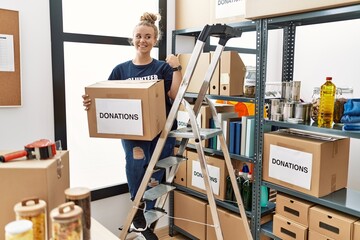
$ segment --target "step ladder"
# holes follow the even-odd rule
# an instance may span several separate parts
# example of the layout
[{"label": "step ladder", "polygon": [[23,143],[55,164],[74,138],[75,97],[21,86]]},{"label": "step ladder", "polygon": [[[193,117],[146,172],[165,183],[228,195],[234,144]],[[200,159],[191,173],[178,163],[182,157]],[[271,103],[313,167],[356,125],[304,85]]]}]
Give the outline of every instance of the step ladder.
[{"label": "step ladder", "polygon": [[[150,161],[140,186],[133,202],[133,207],[129,212],[120,234],[120,239],[125,240],[128,233],[131,232],[130,226],[141,202],[145,200],[156,200],[155,208],[145,212],[145,216],[148,226],[154,226],[159,219],[166,214],[163,210],[168,194],[176,188],[172,184],[180,163],[186,159],[183,155],[189,139],[194,139],[196,150],[198,155],[207,194],[208,201],[217,239],[222,240],[223,236],[219,219],[215,200],[210,181],[208,169],[206,163],[202,140],[218,136],[220,141],[221,147],[234,191],[241,217],[246,220],[242,221],[244,225],[245,234],[248,240],[253,240],[250,230],[242,200],[236,181],[236,179],[230,156],[217,114],[215,106],[212,103],[206,96],[210,81],[222,53],[228,40],[234,37],[240,37],[242,32],[240,29],[235,29],[227,25],[217,24],[213,25],[206,25],[199,35],[189,61],[176,97],[173,104]],[[219,41],[212,58],[193,108],[184,98],[185,94],[198,60],[206,41],[211,36],[218,37]],[[205,101],[209,104],[216,129],[203,129],[199,128],[196,119],[202,105]],[[181,138],[181,142],[177,152],[174,156],[159,160],[163,148],[168,137],[172,137]],[[180,103],[184,105],[189,115],[189,122],[187,127],[171,131],[172,126],[180,106]],[[148,184],[154,171],[160,168],[166,169],[166,181],[154,187],[147,190]]]}]

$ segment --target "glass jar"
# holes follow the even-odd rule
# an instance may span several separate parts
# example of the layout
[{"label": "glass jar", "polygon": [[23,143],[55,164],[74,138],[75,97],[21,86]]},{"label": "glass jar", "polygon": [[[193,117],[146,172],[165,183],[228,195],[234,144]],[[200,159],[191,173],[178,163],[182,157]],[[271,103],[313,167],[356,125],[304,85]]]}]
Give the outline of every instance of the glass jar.
[{"label": "glass jar", "polygon": [[46,240],[47,238],[47,230],[46,207],[46,202],[37,198],[28,198],[18,203],[14,206],[14,210],[16,215],[16,220],[28,220],[32,222],[33,234],[33,238],[37,240]]},{"label": "glass jar", "polygon": [[246,72],[244,82],[244,90],[243,88],[244,95],[245,97],[254,98],[255,96],[256,77],[256,69],[255,67],[247,66],[246,68]]},{"label": "glass jar", "polygon": [[84,240],[90,240],[91,217],[90,205],[91,201],[90,193],[90,189],[83,187],[75,187],[73,188],[69,188],[65,190],[65,194],[66,202],[70,202],[70,201],[74,202],[77,206],[81,207],[83,211],[82,217],[83,237]]},{"label": "glass jar", "polygon": [[310,115],[312,120],[317,123],[318,119],[318,115],[320,103],[320,87],[314,87],[313,90],[312,100],[311,104],[312,104]]},{"label": "glass jar", "polygon": [[50,215],[52,222],[52,240],[83,240],[82,223],[82,216],[83,212],[80,206],[76,206],[74,202],[67,202],[52,210]]},{"label": "glass jar", "polygon": [[340,87],[336,89],[336,96],[334,108],[334,117],[333,121],[336,123],[340,123],[343,115],[344,109],[344,105],[349,98],[350,100],[353,96],[353,88],[349,87]]},{"label": "glass jar", "polygon": [[32,229],[33,225],[31,221],[29,220],[17,220],[7,224],[5,227],[5,240],[36,240],[33,236],[33,231]]}]

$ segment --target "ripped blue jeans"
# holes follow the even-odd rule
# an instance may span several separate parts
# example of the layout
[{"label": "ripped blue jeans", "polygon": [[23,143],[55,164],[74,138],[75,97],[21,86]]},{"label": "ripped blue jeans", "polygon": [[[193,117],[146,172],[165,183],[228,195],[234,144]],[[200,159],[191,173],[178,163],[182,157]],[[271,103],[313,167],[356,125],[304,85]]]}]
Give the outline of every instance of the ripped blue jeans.
[{"label": "ripped blue jeans", "polygon": [[[156,144],[158,140],[158,136],[151,141],[129,140],[122,140],[123,148],[125,152],[126,162],[126,172],[129,190],[131,197],[132,201],[135,197],[144,175],[153,153],[155,149]],[[169,156],[173,155],[174,148],[175,144],[175,138],[171,138],[169,137],[166,141],[163,149],[159,159],[160,160]],[[165,171],[161,170],[162,171],[155,172],[152,177],[160,183],[164,175]],[[147,202],[146,209],[151,209],[155,206],[155,201]]]}]

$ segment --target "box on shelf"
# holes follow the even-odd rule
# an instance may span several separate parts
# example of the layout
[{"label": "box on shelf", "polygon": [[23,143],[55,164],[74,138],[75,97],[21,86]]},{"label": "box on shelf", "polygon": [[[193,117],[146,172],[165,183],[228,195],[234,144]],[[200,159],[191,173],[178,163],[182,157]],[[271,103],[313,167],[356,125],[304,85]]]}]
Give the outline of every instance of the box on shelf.
[{"label": "box on shelf", "polygon": [[[182,162],[181,162],[179,166],[178,170],[175,175],[174,179],[174,183],[178,184],[182,186],[186,187],[187,183],[186,174],[187,176],[187,160]],[[176,154],[178,150],[177,146],[174,150],[174,154]],[[187,155],[187,151],[186,149],[183,155],[185,158]]]},{"label": "box on shelf", "polygon": [[90,137],[111,138],[116,138],[136,140],[151,140],[159,134],[165,125],[166,118],[164,85],[164,81],[140,80],[135,81],[131,80],[113,80],[111,81],[102,81],[86,87],[85,91],[92,100],[92,105],[87,112],[88,118],[88,124]]},{"label": "box on shelf", "polygon": [[304,131],[287,130],[265,133],[264,136],[263,173],[263,180],[268,181],[307,194],[317,197],[322,197],[347,186],[349,158],[349,148],[350,138],[338,137],[309,133]]},{"label": "box on shelf", "polygon": [[218,0],[216,1],[210,1],[210,23],[214,24],[221,23],[221,24],[236,23],[243,21],[246,21],[245,16],[245,0],[237,1],[228,1]]},{"label": "box on shelf", "polygon": [[309,229],[317,232],[327,237],[339,240],[346,239],[352,239],[353,234],[354,222],[359,218],[331,209],[321,206],[317,205],[310,208]]},{"label": "box on shelf", "polygon": [[309,211],[310,207],[314,205],[314,203],[297,198],[283,193],[278,192],[276,196],[276,213],[281,215],[289,219],[305,226],[308,227]]},{"label": "box on shelf", "polygon": [[[56,155],[53,158],[44,160],[26,160],[26,158],[21,158],[5,163],[0,164],[0,174],[1,178],[0,185],[0,191],[3,199],[0,208],[0,239],[3,240],[5,235],[4,228],[7,223],[15,220],[14,206],[25,198],[36,197],[46,202],[47,206],[48,222],[51,223],[49,216],[50,211],[66,201],[64,191],[70,186],[69,173],[69,151],[58,151]],[[12,152],[13,151],[0,151],[0,155]],[[51,224],[48,224],[48,233],[51,234]]]},{"label": "box on shelf", "polygon": [[359,0],[325,0],[311,1],[293,0],[289,2],[285,0],[272,0],[268,1],[254,0],[246,0],[245,15],[245,19],[257,19],[267,17],[271,17],[287,15],[318,10],[332,8],[349,5],[356,4],[360,2]]},{"label": "box on shelf", "polygon": [[274,235],[282,239],[306,240],[307,240],[308,232],[308,227],[302,225],[284,217],[279,214],[275,214],[273,218],[273,231]]},{"label": "box on shelf", "polygon": [[[215,198],[221,200],[225,200],[226,182],[226,178],[228,174],[227,168],[224,159],[219,158],[211,156],[205,156],[209,172],[209,176],[211,180],[212,187]],[[205,186],[202,172],[199,160],[198,159],[198,153],[188,150],[187,153],[188,160],[187,167],[187,187],[196,191],[206,194]]]},{"label": "box on shelf", "polygon": [[[308,240],[335,240],[332,238],[330,238],[319,233],[315,231],[311,230],[309,230]],[[353,239],[355,240],[354,237]]]},{"label": "box on shelf", "polygon": [[245,65],[240,57],[239,53],[234,51],[224,51],[221,56],[220,63],[220,90],[219,94],[225,96],[238,96],[243,95],[243,88],[246,69]]},{"label": "box on shelf", "polygon": [[199,239],[206,239],[206,228],[204,224],[200,224],[206,222],[206,210],[207,202],[201,200],[183,193],[179,191],[175,190],[174,193],[174,224],[189,233],[193,236]]},{"label": "box on shelf", "polygon": [[210,9],[210,5],[209,1],[205,0],[191,1],[193,0],[182,0],[180,1],[175,1],[175,7],[176,11],[175,16],[175,27],[178,31],[180,29],[193,28],[197,28],[202,29],[205,25],[209,23],[210,14],[209,16]]},{"label": "box on shelf", "polygon": [[[209,67],[212,55],[211,53],[201,53],[198,59],[198,61],[187,89],[187,92],[194,93],[199,93],[200,90],[202,85],[205,78],[205,75]],[[190,60],[190,58],[192,54],[180,54],[179,57],[180,64],[182,65],[182,75],[184,76],[188,64]],[[214,73],[210,81],[210,86],[211,86],[213,86],[219,83],[219,64],[215,69]],[[209,88],[205,94],[209,94],[211,90],[211,87],[209,87]],[[216,95],[219,95],[219,90],[217,86],[216,91],[217,91]],[[215,94],[214,89],[211,94]]]},{"label": "box on shelf", "polygon": [[359,220],[354,223],[354,227],[353,238],[351,239],[355,240],[360,239],[360,220]]}]

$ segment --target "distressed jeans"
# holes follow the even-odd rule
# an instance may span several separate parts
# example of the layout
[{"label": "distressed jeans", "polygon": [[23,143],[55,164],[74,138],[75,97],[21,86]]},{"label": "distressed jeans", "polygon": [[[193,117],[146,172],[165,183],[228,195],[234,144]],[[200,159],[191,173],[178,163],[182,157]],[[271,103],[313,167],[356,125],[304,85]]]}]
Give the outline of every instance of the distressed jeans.
[{"label": "distressed jeans", "polygon": [[[125,152],[126,162],[126,172],[130,195],[132,200],[135,198],[137,192],[143,178],[148,165],[150,161],[152,155],[155,149],[156,144],[159,138],[157,137],[151,141],[127,140],[122,140],[123,148]],[[173,155],[174,148],[175,144],[175,138],[168,138],[166,141],[163,149],[159,159],[160,160],[169,156]],[[160,183],[164,175],[165,171],[161,170],[162,171],[155,172],[152,177]],[[153,208],[155,204],[155,200],[151,202],[147,202],[146,208],[149,209]]]}]

